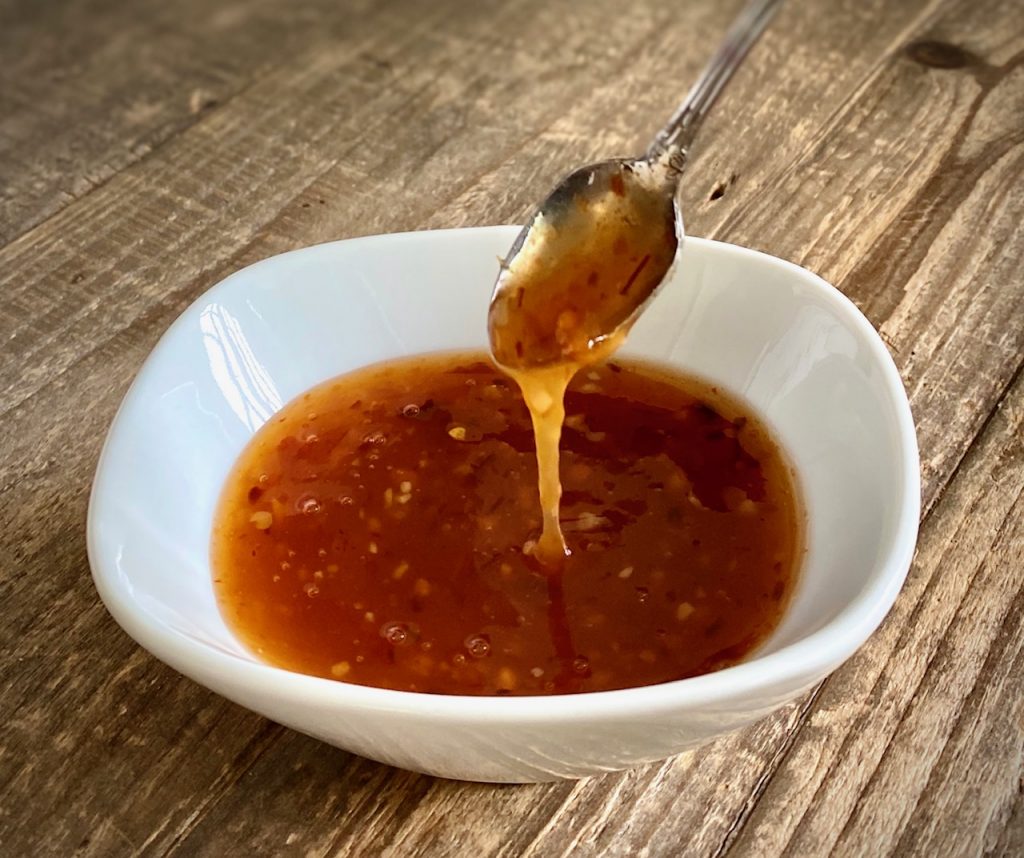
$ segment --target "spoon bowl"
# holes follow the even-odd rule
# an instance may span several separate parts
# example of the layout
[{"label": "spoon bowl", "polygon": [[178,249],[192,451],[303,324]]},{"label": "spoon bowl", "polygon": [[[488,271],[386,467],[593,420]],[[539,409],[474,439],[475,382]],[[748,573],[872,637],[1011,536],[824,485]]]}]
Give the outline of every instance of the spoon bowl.
[{"label": "spoon bowl", "polygon": [[664,163],[638,159],[613,159],[583,167],[567,176],[530,218],[516,240],[498,278],[488,315],[492,351],[498,363],[513,370],[562,364],[582,365],[613,349],[672,270],[684,232],[681,212],[676,199],[675,173]]}]

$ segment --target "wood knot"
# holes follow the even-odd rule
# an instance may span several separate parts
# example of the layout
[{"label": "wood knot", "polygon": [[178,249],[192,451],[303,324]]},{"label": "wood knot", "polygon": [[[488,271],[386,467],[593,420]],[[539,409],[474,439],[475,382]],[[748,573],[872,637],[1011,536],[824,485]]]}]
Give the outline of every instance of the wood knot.
[{"label": "wood knot", "polygon": [[727,181],[720,182],[714,187],[709,196],[709,201],[715,201],[722,198],[726,192],[738,179],[738,173],[732,172]]},{"label": "wood knot", "polygon": [[962,68],[975,62],[975,58],[972,54],[960,47],[949,43],[931,40],[914,41],[906,47],[905,51],[908,57],[915,62],[927,67],[943,69],[951,69]]}]

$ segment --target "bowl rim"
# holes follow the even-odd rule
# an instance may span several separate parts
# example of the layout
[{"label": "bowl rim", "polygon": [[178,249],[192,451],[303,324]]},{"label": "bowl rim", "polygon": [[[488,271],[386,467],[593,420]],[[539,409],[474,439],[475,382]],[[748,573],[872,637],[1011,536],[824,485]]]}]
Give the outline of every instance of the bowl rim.
[{"label": "bowl rim", "polygon": [[136,605],[117,573],[115,559],[105,555],[99,538],[107,460],[121,433],[127,431],[124,415],[143,393],[149,375],[178,330],[247,271],[281,264],[297,256],[331,251],[341,245],[387,241],[431,240],[439,234],[509,234],[510,240],[521,227],[504,225],[382,234],[322,243],[272,256],[233,272],[197,297],[172,323],[147,356],[115,414],[99,457],[90,495],[87,520],[87,552],[95,586],[109,613],[132,638],[165,664],[222,694],[209,680],[219,676],[229,677],[232,688],[244,687],[252,696],[286,698],[291,702],[339,709],[402,712],[437,721],[516,722],[590,721],[712,705],[786,684],[806,687],[821,679],[855,652],[877,628],[891,608],[906,577],[915,549],[921,505],[918,442],[907,395],[895,363],[876,330],[849,298],[818,275],[791,262],[748,248],[710,239],[687,236],[684,241],[709,253],[746,257],[797,278],[819,293],[864,345],[879,368],[884,391],[895,414],[900,462],[898,521],[876,569],[863,590],[822,628],[773,652],[712,673],[649,686],[572,694],[500,697],[407,692],[360,685],[297,673],[264,662],[248,661],[204,643],[155,620]]}]

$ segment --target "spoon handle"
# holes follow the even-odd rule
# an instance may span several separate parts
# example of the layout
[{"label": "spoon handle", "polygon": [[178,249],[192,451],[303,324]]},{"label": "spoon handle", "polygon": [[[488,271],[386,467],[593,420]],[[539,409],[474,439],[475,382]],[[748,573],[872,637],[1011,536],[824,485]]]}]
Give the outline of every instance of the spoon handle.
[{"label": "spoon handle", "polygon": [[646,154],[647,159],[652,162],[667,157],[674,161],[685,155],[704,119],[723,89],[763,31],[782,0],[751,0],[732,25],[723,41],[679,107],[653,141]]}]

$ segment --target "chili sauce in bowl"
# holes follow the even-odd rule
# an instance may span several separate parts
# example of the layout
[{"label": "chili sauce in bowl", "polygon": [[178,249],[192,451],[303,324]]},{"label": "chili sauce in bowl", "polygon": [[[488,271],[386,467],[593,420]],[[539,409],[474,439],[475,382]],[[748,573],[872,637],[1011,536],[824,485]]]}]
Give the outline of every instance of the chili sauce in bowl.
[{"label": "chili sauce in bowl", "polygon": [[750,409],[700,380],[654,364],[625,360],[587,368],[569,384],[561,442],[562,524],[570,554],[556,567],[539,563],[532,551],[541,530],[534,437],[529,413],[515,384],[480,352],[404,358],[361,369],[320,385],[291,401],[253,436],[227,481],[214,526],[213,565],[217,598],[231,629],[259,658],[293,671],[387,689],[457,695],[538,695],[610,690],[656,684],[714,671],[741,661],[777,627],[796,580],[801,552],[801,515],[792,473],[779,447]]}]

